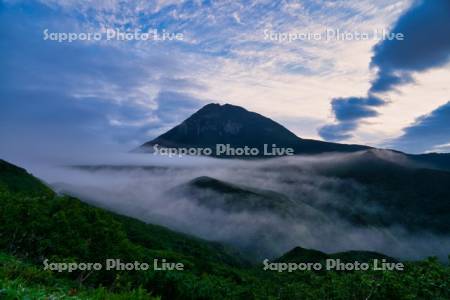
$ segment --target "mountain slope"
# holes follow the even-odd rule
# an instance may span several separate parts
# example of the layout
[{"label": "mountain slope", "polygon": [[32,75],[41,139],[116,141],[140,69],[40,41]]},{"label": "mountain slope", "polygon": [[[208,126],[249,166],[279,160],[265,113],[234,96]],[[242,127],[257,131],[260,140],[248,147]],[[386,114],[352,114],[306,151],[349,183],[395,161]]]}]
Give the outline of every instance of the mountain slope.
[{"label": "mountain slope", "polygon": [[[215,280],[222,281],[224,277],[233,277],[233,269],[249,265],[236,251],[215,242],[210,242],[191,236],[173,231],[161,226],[149,224],[88,205],[73,197],[63,196],[48,193],[48,188],[25,170],[3,161],[0,174],[0,247],[0,251],[42,267],[43,259],[48,258],[50,262],[105,262],[106,258],[119,259],[124,262],[145,262],[153,265],[153,259],[165,259],[169,262],[182,262],[188,270],[177,275],[180,281],[196,281],[198,289],[205,289],[208,283],[201,277],[207,271]],[[143,287],[169,299],[180,299],[185,292],[172,288],[165,288],[173,279],[170,273],[151,271],[145,274],[137,272],[108,271],[103,269],[93,274],[86,271],[58,274],[68,279],[76,280],[75,286],[82,283],[91,286],[103,286],[114,291],[122,286],[127,289]],[[224,292],[217,289],[219,294]],[[20,186],[20,190],[15,189]]]},{"label": "mountain slope", "polygon": [[[161,226],[150,224],[131,218],[88,205],[73,197],[67,196],[57,196],[54,192],[38,179],[30,174],[26,170],[4,161],[0,160],[0,214],[4,214],[3,221],[11,220],[10,224],[3,222],[2,233],[9,228],[15,228],[22,222],[21,230],[33,230],[34,238],[39,239],[37,230],[46,228],[50,224],[45,224],[44,220],[50,222],[58,222],[58,214],[62,213],[65,220],[64,226],[77,226],[80,230],[84,227],[100,230],[99,226],[107,225],[95,222],[100,221],[107,221],[112,229],[117,227],[114,236],[118,238],[123,238],[120,234],[125,233],[126,238],[135,243],[158,251],[168,250],[188,255],[204,251],[211,257],[218,261],[227,262],[233,265],[247,264],[244,260],[236,256],[236,252],[228,253],[223,246],[217,243],[204,241],[195,237],[173,231]],[[11,243],[7,248],[14,248],[19,254],[21,246],[18,239],[9,241],[7,236],[2,234],[0,240],[5,243]],[[33,224],[34,227],[28,227],[29,220],[25,217],[25,211],[33,212],[34,221],[43,220],[38,224]],[[43,248],[35,247],[36,258],[53,247]],[[14,213],[24,214],[22,218],[15,219]],[[33,243],[32,239],[19,241],[23,243]],[[66,219],[72,214],[73,219]],[[39,233],[45,235],[45,230]],[[16,190],[19,185],[20,191]],[[112,230],[106,229],[109,233]],[[62,230],[61,234],[65,234]]]},{"label": "mountain slope", "polygon": [[[75,198],[58,196],[48,193],[48,188],[37,179],[18,167],[4,162],[0,178],[0,255],[0,298],[11,299],[118,299],[150,299],[154,296],[172,300],[191,299],[319,299],[329,298],[331,290],[335,296],[331,299],[363,299],[372,294],[373,288],[377,285],[377,290],[370,299],[448,299],[450,268],[434,260],[408,263],[404,272],[393,272],[383,275],[383,284],[379,285],[380,271],[371,271],[342,273],[330,271],[326,275],[305,271],[286,273],[263,271],[262,265],[252,267],[240,261],[237,255],[226,250],[223,246],[171,231],[162,227],[143,223],[134,219],[117,215],[81,202]],[[47,257],[52,262],[101,262],[106,258],[117,258],[124,262],[150,262],[155,257],[186,264],[183,272],[145,271],[76,271],[71,273],[43,270],[42,260]],[[287,256],[293,258],[299,254],[296,250]],[[349,260],[356,254],[348,252]]]},{"label": "mountain slope", "polygon": [[26,170],[9,163],[5,161],[0,159],[0,189],[2,186],[12,192],[17,193],[24,193],[28,195],[42,195],[51,196],[54,194],[53,191],[42,182],[38,179],[28,174]]},{"label": "mountain slope", "polygon": [[450,213],[450,172],[439,170],[423,168],[419,165],[409,162],[407,157],[402,154],[393,154],[382,150],[371,150],[354,154],[353,159],[336,163],[333,167],[326,170],[319,170],[320,174],[337,178],[354,180],[365,187],[366,197],[362,199],[356,198],[339,203],[338,211],[348,216],[348,211],[356,207],[365,208],[375,206],[382,211],[357,210],[357,219],[364,219],[366,223],[384,225],[401,224],[412,230],[428,230],[447,235],[450,231],[450,225],[447,220]]},{"label": "mountain slope", "polygon": [[175,188],[174,192],[179,192],[183,194],[188,193],[200,204],[212,209],[222,209],[229,212],[236,211],[267,211],[274,213],[286,214],[293,209],[293,203],[284,195],[272,191],[253,188],[244,186],[240,186],[205,176],[196,178],[185,184]]},{"label": "mountain slope", "polygon": [[234,212],[263,213],[277,215],[284,218],[289,218],[302,220],[313,219],[317,222],[329,222],[325,215],[311,206],[301,201],[293,201],[284,194],[270,190],[235,184],[221,180],[206,176],[201,176],[174,188],[170,192],[180,196],[188,194],[190,199],[192,199],[200,205],[212,210],[222,210],[229,213]]},{"label": "mountain slope", "polygon": [[[302,161],[302,157],[289,159],[274,159],[251,172],[249,176],[255,176],[255,180],[247,181],[245,185],[239,182],[241,178],[237,170],[234,183],[205,176],[195,178],[168,192],[173,193],[176,199],[184,196],[212,210],[219,209],[228,212],[237,212],[246,211],[252,213],[265,212],[285,218],[294,219],[305,224],[313,222],[316,226],[320,226],[343,220],[359,227],[386,228],[398,225],[415,232],[431,232],[445,235],[450,232],[450,226],[447,220],[450,213],[450,172],[434,169],[426,169],[403,154],[384,150],[371,149],[364,151],[341,155],[336,159],[323,159],[311,164]],[[271,190],[262,189],[264,181],[257,180],[258,174],[264,174],[272,180]]]},{"label": "mountain slope", "polygon": [[188,148],[190,147],[211,148],[215,149],[217,144],[229,144],[235,148],[247,146],[251,148],[256,148],[260,150],[262,156],[264,144],[270,146],[275,143],[279,147],[292,148],[295,154],[322,153],[323,152],[349,152],[371,148],[366,146],[338,144],[299,138],[293,133],[281,125],[268,118],[256,113],[248,111],[241,107],[228,104],[223,105],[215,104],[208,104],[195,113],[179,125],[175,127],[151,141],[144,144],[139,149],[143,151],[150,151],[154,145],[158,145],[170,148]]}]

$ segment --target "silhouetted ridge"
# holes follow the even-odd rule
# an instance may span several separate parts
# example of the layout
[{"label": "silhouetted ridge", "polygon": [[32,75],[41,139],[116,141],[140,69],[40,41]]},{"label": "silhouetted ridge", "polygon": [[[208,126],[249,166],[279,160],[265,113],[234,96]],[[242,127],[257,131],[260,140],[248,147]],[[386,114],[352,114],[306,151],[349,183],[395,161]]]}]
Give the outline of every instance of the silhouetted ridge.
[{"label": "silhouetted ridge", "polygon": [[300,247],[295,247],[295,248],[286,253],[275,261],[282,262],[307,263],[323,263],[327,259],[338,259],[345,263],[349,262],[350,263],[357,261],[361,263],[364,262],[371,262],[375,259],[381,260],[384,259],[388,262],[398,262],[396,259],[377,252],[371,251],[362,251],[354,250],[350,251],[340,252],[329,254],[316,250],[312,249],[308,249]]}]

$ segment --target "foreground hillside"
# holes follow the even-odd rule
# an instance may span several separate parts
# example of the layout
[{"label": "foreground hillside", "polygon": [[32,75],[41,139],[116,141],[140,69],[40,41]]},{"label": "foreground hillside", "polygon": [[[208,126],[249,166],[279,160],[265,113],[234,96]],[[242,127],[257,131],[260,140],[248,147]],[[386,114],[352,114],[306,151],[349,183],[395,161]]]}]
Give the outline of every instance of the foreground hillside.
[{"label": "foreground hillside", "polygon": [[[0,160],[0,299],[151,299],[156,296],[165,299],[411,299],[449,299],[450,269],[433,258],[422,262],[406,263],[405,271],[358,271],[354,272],[312,271],[282,272],[263,270],[262,265],[251,265],[235,251],[224,246],[174,232],[163,227],[148,224],[88,205],[75,198],[57,195],[37,179],[22,169]],[[55,262],[99,262],[108,258],[120,259],[127,262],[141,261],[149,262],[156,258],[183,263],[185,267],[184,271],[75,271],[71,273],[44,270],[42,262],[46,259]],[[299,249],[282,258],[283,262],[291,256],[298,260]]]},{"label": "foreground hillside", "polygon": [[143,289],[136,289],[131,291],[113,292],[104,287],[90,288],[75,285],[73,281],[59,278],[48,272],[43,271],[40,267],[22,261],[12,256],[0,252],[0,299],[10,300],[23,299],[85,299],[100,300],[104,299],[113,300],[140,299],[156,300],[161,298],[150,296],[152,295]]}]

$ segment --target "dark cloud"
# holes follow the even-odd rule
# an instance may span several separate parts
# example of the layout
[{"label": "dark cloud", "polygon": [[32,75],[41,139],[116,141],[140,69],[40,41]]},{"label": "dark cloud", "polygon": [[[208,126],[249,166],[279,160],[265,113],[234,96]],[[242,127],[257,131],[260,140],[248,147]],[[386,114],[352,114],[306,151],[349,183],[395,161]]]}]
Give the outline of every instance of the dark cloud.
[{"label": "dark cloud", "polygon": [[366,97],[358,97],[340,98],[336,98],[332,100],[332,108],[336,118],[339,121],[355,121],[362,118],[377,116],[379,114],[371,107],[376,107],[385,104],[385,101],[377,97],[373,96]]},{"label": "dark cloud", "polygon": [[384,70],[382,71],[378,71],[376,80],[372,82],[372,85],[369,92],[378,92],[387,91],[392,89],[396,86],[415,82],[410,73],[397,71],[388,70]]},{"label": "dark cloud", "polygon": [[334,98],[332,101],[332,110],[338,123],[323,126],[319,130],[319,135],[326,140],[333,141],[339,141],[351,138],[351,132],[357,128],[359,119],[377,116],[378,112],[374,108],[384,105],[387,102],[373,95],[368,95],[370,96],[363,97]]},{"label": "dark cloud", "polygon": [[429,114],[420,117],[410,126],[404,129],[404,134],[390,143],[390,145],[398,149],[410,151],[410,152],[421,153],[427,151],[434,150],[436,146],[448,144],[450,143],[450,101],[436,109]]},{"label": "dark cloud", "polygon": [[372,95],[376,93],[387,92],[400,85],[414,82],[413,73],[423,71],[446,64],[450,58],[450,0],[437,0],[435,1],[415,1],[411,7],[397,21],[392,28],[391,32],[404,34],[404,40],[388,39],[379,42],[373,49],[374,54],[371,61],[371,68],[377,69],[377,75],[370,88],[367,97],[336,98],[332,100],[332,109],[338,122],[352,122],[356,124],[343,124],[327,125],[320,129],[319,133],[323,139],[342,140],[352,137],[350,132],[357,128],[359,120],[378,115],[373,107],[384,105],[388,103]]},{"label": "dark cloud", "polygon": [[357,124],[354,122],[341,122],[341,123],[326,125],[320,128],[319,133],[320,136],[329,141],[338,141],[347,139],[351,137],[351,136],[350,132],[356,128]]},{"label": "dark cloud", "polygon": [[391,31],[397,33],[403,33],[405,37],[404,41],[390,40],[386,40],[381,42],[374,47],[374,55],[371,62],[372,67],[378,68],[377,78],[372,83],[371,92],[385,92],[399,85],[412,82],[411,72],[418,72],[422,71],[445,64],[450,58],[450,1],[446,0],[435,0],[431,1],[416,1],[410,9],[398,19]]}]

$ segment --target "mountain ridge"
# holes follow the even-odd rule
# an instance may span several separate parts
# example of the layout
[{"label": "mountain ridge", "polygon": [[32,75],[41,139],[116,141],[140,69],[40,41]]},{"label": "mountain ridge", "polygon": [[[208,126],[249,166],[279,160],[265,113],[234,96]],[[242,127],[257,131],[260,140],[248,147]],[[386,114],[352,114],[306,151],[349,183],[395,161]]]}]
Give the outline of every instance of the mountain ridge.
[{"label": "mountain ridge", "polygon": [[350,152],[372,148],[368,146],[345,144],[340,144],[301,138],[296,135],[285,127],[269,118],[254,112],[249,111],[242,107],[229,104],[219,105],[221,104],[212,103],[204,106],[181,123],[163,134],[152,140],[141,145],[138,149],[145,152],[155,145],[170,148],[197,147],[214,147],[218,144],[229,144],[233,147],[242,147],[246,146],[256,148],[262,150],[264,145],[271,145],[275,144],[279,147],[290,148],[294,149],[294,154],[312,154],[328,152]]},{"label": "mountain ridge", "polygon": [[[375,150],[379,149],[370,146],[354,144],[343,144],[303,138],[299,137],[284,126],[269,118],[236,105],[211,103],[205,105],[178,125],[150,141],[146,142],[133,151],[145,153],[154,151],[153,147],[157,145],[163,148],[213,148],[220,144],[228,144],[232,147],[246,147],[255,148],[259,150],[258,158],[267,158],[286,155],[264,155],[264,145],[274,145],[283,148],[293,148],[293,155],[306,155],[336,152],[341,153],[347,153],[365,150]],[[450,171],[450,153],[434,153],[410,154],[391,149],[384,149],[395,154],[400,154],[417,163],[421,164],[425,167]],[[218,155],[213,153],[212,157],[229,158],[247,158],[250,156],[242,155],[238,156],[225,154]]]}]

